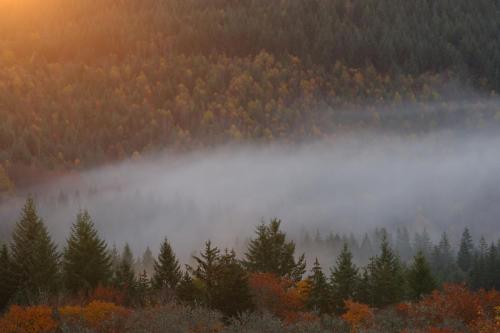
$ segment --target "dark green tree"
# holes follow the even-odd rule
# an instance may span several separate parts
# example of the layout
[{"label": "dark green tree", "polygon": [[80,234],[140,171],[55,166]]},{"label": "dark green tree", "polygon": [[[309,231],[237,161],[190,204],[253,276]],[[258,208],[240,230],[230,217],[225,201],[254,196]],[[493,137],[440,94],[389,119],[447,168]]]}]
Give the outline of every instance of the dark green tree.
[{"label": "dark green tree", "polygon": [[15,283],[11,270],[11,262],[7,245],[3,244],[0,248],[0,313],[8,303],[12,296],[15,290]]},{"label": "dark green tree", "polygon": [[305,260],[305,256],[301,255],[297,261],[295,258],[295,245],[293,241],[287,241],[285,233],[280,230],[281,219],[272,219],[268,226],[263,222],[258,226],[256,231],[257,237],[249,242],[247,253],[245,255],[244,265],[250,272],[265,272],[274,273],[281,277],[288,277],[295,281],[299,281],[304,273],[306,265]]},{"label": "dark green tree", "polygon": [[469,232],[468,228],[465,228],[463,232],[457,257],[457,265],[462,271],[466,273],[470,270],[472,263],[474,253],[473,252],[473,243],[472,238]]},{"label": "dark green tree", "polygon": [[164,288],[168,288],[174,291],[182,277],[182,275],[178,261],[173,251],[171,246],[166,238],[165,238],[161,246],[159,255],[158,256],[158,260],[154,260],[154,274],[152,280],[154,288],[159,289]]},{"label": "dark green tree", "polygon": [[316,257],[311,273],[308,278],[310,282],[310,290],[306,304],[307,308],[320,314],[326,314],[331,312],[332,305],[331,302],[331,288],[323,272],[320,263]]},{"label": "dark green tree", "polygon": [[130,294],[132,293],[136,286],[136,282],[135,273],[133,269],[133,255],[129,245],[127,243],[124,247],[123,252],[121,256],[120,262],[115,272],[114,280],[114,284],[118,289],[126,291]]},{"label": "dark green tree", "polygon": [[347,300],[355,297],[359,280],[358,270],[352,262],[352,255],[347,244],[344,244],[343,248],[336,261],[336,266],[332,269],[330,278],[332,289],[334,312],[338,314],[345,312],[344,302]]},{"label": "dark green tree", "polygon": [[253,309],[252,297],[248,281],[248,274],[241,264],[236,258],[234,251],[229,252],[226,250],[224,254],[220,255],[218,262],[218,268],[216,272],[216,282],[213,291],[212,304],[213,308],[221,312],[224,316],[229,317],[236,316]]},{"label": "dark green tree", "polygon": [[201,256],[192,256],[196,263],[196,267],[195,268],[188,266],[188,268],[192,274],[201,284],[201,293],[202,297],[201,302],[209,307],[213,306],[214,297],[217,280],[217,275],[219,268],[220,261],[219,258],[220,250],[216,247],[212,247],[211,241],[207,241],[205,244],[205,250],[199,254]]},{"label": "dark green tree", "polygon": [[381,307],[393,304],[398,302],[404,297],[404,281],[403,270],[399,259],[390,247],[385,237],[383,237],[380,247],[381,250],[379,255],[371,259],[371,260],[368,266],[369,276],[369,283],[371,304],[372,306]]},{"label": "dark green tree", "polygon": [[407,274],[408,297],[413,300],[418,300],[423,296],[430,293],[437,288],[437,284],[433,276],[429,265],[423,253],[419,251],[415,257],[412,264],[409,268]]},{"label": "dark green tree", "polygon": [[100,285],[104,285],[108,283],[112,275],[111,266],[111,258],[108,252],[105,241],[100,238],[88,212],[85,211],[78,214],[76,221],[72,226],[71,233],[68,239],[63,258],[63,274],[65,286],[72,292],[84,291],[88,292]]},{"label": "dark green tree", "polygon": [[57,251],[57,247],[52,241],[43,222],[38,216],[33,198],[29,197],[23,207],[20,219],[16,225],[13,234],[13,240],[11,246],[11,269],[13,278],[16,283],[16,294],[18,302],[25,302],[29,303],[36,302],[38,298],[41,294],[53,292],[57,291],[60,279],[59,264],[60,256]]}]

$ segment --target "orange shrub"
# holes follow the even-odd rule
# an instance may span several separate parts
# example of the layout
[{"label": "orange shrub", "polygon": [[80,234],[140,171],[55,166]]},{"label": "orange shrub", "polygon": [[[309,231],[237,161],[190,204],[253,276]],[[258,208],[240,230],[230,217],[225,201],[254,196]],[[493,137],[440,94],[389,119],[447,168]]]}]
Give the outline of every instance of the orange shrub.
[{"label": "orange shrub", "polygon": [[[410,311],[414,318],[429,322],[435,325],[442,323],[446,320],[453,320],[461,322],[470,327],[474,327],[473,332],[480,332],[479,327],[481,326],[488,327],[495,324],[495,307],[500,305],[500,293],[497,291],[483,291],[473,292],[464,285],[460,284],[445,284],[442,290],[436,290],[432,294],[425,297],[418,303],[411,307]],[[483,332],[489,332],[487,328],[483,328]]]},{"label": "orange shrub", "polygon": [[21,307],[16,305],[12,305],[7,312],[0,320],[0,332],[5,333],[38,333],[53,332],[57,328],[57,324],[52,315],[51,307],[43,306]]},{"label": "orange shrub", "polygon": [[374,315],[372,309],[368,305],[360,303],[355,302],[351,300],[346,300],[345,302],[346,312],[342,315],[342,319],[349,323],[351,327],[351,332],[356,332],[359,328],[367,326],[373,319]]},{"label": "orange shrub", "polygon": [[303,296],[300,289],[296,287],[292,281],[288,279],[279,277],[271,273],[252,273],[249,278],[249,284],[254,298],[254,302],[258,310],[266,310],[279,317],[287,322],[294,322],[303,317],[301,313],[304,307]]}]

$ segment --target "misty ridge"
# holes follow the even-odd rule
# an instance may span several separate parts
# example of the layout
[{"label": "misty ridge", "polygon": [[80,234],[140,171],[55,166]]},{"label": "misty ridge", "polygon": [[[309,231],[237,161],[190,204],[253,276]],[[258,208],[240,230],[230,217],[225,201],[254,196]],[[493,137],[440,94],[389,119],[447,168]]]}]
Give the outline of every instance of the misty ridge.
[{"label": "misty ridge", "polygon": [[[198,250],[208,238],[221,247],[235,248],[240,254],[259,221],[277,217],[283,220],[282,228],[301,246],[301,240],[306,232],[312,236],[317,232],[326,237],[330,232],[353,236],[360,242],[364,234],[383,227],[390,231],[405,226],[411,233],[427,231],[436,243],[442,232],[447,232],[453,246],[457,245],[463,227],[469,227],[476,240],[483,234],[488,241],[500,237],[499,221],[500,213],[500,134],[490,128],[485,130],[458,128],[449,128],[411,135],[387,131],[359,131],[336,135],[327,139],[293,144],[230,144],[209,150],[177,154],[162,152],[69,176],[26,191],[34,195],[43,218],[55,240],[63,245],[77,213],[84,208],[89,211],[99,231],[109,244],[120,247],[127,241],[138,255],[148,246],[155,252],[163,238],[167,236],[182,262],[188,262],[193,250]],[[12,229],[25,199],[22,195],[0,205],[1,235],[5,239]],[[310,263],[318,255],[328,263],[334,260],[329,252],[317,253],[307,251]],[[499,106],[494,99],[484,101],[492,109]],[[402,112],[418,112],[418,107],[407,106]]]}]

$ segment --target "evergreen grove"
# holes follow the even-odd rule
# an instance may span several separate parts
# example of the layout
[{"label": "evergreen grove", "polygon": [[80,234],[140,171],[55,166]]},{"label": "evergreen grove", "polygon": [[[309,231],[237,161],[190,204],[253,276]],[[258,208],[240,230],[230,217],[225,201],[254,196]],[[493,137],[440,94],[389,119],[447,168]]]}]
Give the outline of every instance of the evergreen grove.
[{"label": "evergreen grove", "polygon": [[[140,263],[135,261],[130,246],[126,243],[120,255],[114,246],[110,248],[99,235],[88,212],[79,212],[61,253],[48,233],[43,221],[39,216],[33,198],[28,198],[13,232],[11,243],[0,245],[0,306],[3,310],[10,304],[32,305],[45,302],[51,298],[67,295],[86,296],[101,288],[114,288],[122,293],[123,303],[133,307],[175,300],[187,304],[195,304],[219,311],[228,318],[259,308],[253,293],[252,285],[275,279],[282,285],[300,285],[299,289],[307,290],[305,304],[309,310],[319,314],[344,314],[346,301],[351,300],[380,308],[406,301],[417,301],[440,286],[442,282],[461,277],[471,289],[500,289],[500,258],[498,246],[486,243],[482,237],[476,250],[468,229],[464,231],[456,259],[445,233],[436,247],[428,253],[419,250],[415,256],[404,262],[391,246],[386,233],[382,231],[378,254],[371,257],[365,267],[356,267],[349,245],[345,242],[335,264],[326,272],[317,258],[307,274],[305,255],[296,253],[295,245],[281,229],[281,220],[273,219],[268,223],[263,222],[257,227],[255,236],[250,241],[243,259],[239,259],[233,250],[219,248],[208,241],[198,255],[193,256],[193,264],[182,268],[167,238],[162,243],[156,260],[148,247]],[[443,281],[444,273],[450,275]]]}]

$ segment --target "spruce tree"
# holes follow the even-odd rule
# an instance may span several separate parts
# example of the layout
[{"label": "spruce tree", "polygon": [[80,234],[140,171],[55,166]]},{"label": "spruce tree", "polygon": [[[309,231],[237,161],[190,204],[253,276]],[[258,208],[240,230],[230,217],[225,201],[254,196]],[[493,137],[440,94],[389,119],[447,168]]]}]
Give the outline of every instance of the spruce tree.
[{"label": "spruce tree", "polygon": [[20,219],[16,225],[13,234],[13,241],[11,245],[11,269],[13,278],[16,283],[17,296],[19,302],[36,302],[40,295],[49,292],[54,292],[58,289],[60,276],[59,271],[59,262],[60,256],[57,251],[56,245],[52,241],[43,222],[38,216],[33,198],[29,197],[23,207]]},{"label": "spruce tree", "polygon": [[174,291],[182,277],[182,275],[178,261],[167,239],[165,238],[161,246],[159,255],[158,256],[158,260],[154,260],[154,274],[152,279],[154,288],[159,289],[168,288]]},{"label": "spruce tree", "polygon": [[216,274],[216,283],[213,292],[212,304],[213,308],[219,311],[226,317],[236,316],[253,309],[252,297],[248,281],[248,274],[237,259],[234,251],[229,252],[227,251],[218,258],[218,268]]},{"label": "spruce tree", "polygon": [[352,255],[346,243],[336,261],[336,264],[331,273],[331,281],[334,311],[338,314],[345,312],[344,302],[354,297],[356,293],[358,280],[359,279],[358,270],[352,262]]},{"label": "spruce tree", "polygon": [[202,297],[201,302],[210,307],[212,307],[216,284],[217,284],[217,273],[219,269],[219,256],[220,250],[216,247],[212,247],[211,241],[207,241],[205,244],[205,248],[204,252],[200,253],[200,256],[192,256],[197,265],[195,269],[189,266],[187,267],[192,273],[195,278],[203,284]]},{"label": "spruce tree", "polygon": [[133,291],[136,286],[136,282],[135,273],[133,269],[133,255],[129,245],[127,243],[124,247],[120,262],[115,272],[114,281],[114,285],[118,288],[122,290],[126,290],[130,293],[133,293]]},{"label": "spruce tree", "polygon": [[248,270],[254,272],[265,272],[274,273],[280,277],[288,277],[295,281],[299,281],[304,273],[306,264],[304,255],[301,255],[297,261],[294,259],[295,249],[295,245],[293,241],[286,241],[286,234],[280,230],[281,221],[277,219],[273,219],[267,226],[264,222],[258,226],[256,231],[257,237],[250,241],[247,252],[243,263]]},{"label": "spruce tree", "polygon": [[154,266],[155,260],[149,247],[147,247],[142,257],[142,263],[141,261],[142,270],[145,270],[148,275],[148,276],[152,276],[154,271]]},{"label": "spruce tree", "polygon": [[107,249],[106,243],[100,238],[88,212],[85,211],[78,214],[76,221],[73,225],[67,243],[64,253],[63,262],[63,274],[65,285],[70,291],[74,292],[83,291],[87,292],[95,288],[99,285],[105,285],[111,277],[111,259]]},{"label": "spruce tree", "polygon": [[380,247],[381,248],[380,255],[372,258],[368,266],[369,276],[369,281],[371,304],[372,306],[381,307],[393,304],[398,302],[403,298],[404,286],[404,279],[402,267],[399,259],[394,253],[390,247],[385,237],[383,237]]},{"label": "spruce tree", "polygon": [[469,232],[468,228],[465,228],[462,234],[459,251],[458,250],[457,263],[458,267],[465,273],[469,272],[472,264],[473,256],[473,243],[472,238]]},{"label": "spruce tree", "polygon": [[409,268],[407,273],[408,295],[412,300],[418,300],[424,295],[431,293],[437,286],[437,284],[433,276],[429,265],[423,253],[419,251],[415,257],[412,264]]},{"label": "spruce tree", "polygon": [[313,267],[311,270],[312,274],[308,277],[311,286],[306,305],[307,308],[320,314],[325,314],[331,312],[331,289],[324,274],[317,258],[316,259]]}]

